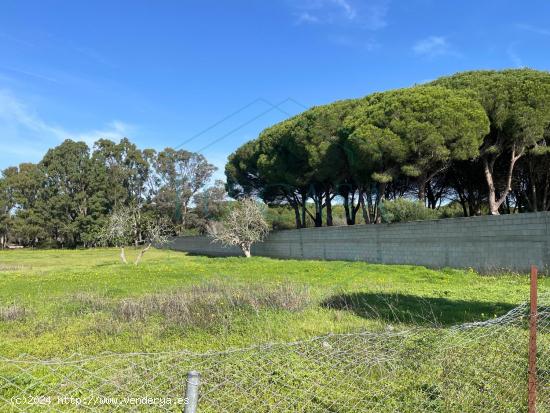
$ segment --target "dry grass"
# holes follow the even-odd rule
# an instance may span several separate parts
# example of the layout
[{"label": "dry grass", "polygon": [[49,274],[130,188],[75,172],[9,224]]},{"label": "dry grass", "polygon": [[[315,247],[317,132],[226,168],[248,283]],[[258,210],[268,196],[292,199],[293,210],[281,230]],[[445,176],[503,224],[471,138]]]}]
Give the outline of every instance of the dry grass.
[{"label": "dry grass", "polygon": [[248,285],[240,288],[221,283],[205,283],[188,289],[162,294],[149,295],[135,299],[127,299],[120,302],[114,309],[115,316],[119,319],[125,321],[131,321],[144,320],[147,316],[160,315],[171,324],[186,326],[207,327],[225,320],[232,315],[240,313],[258,313],[262,310],[283,310],[293,312],[303,310],[310,302],[309,290],[291,285],[280,285],[274,288],[260,285]]},{"label": "dry grass", "polygon": [[70,299],[72,312],[75,315],[79,315],[83,314],[92,313],[105,310],[109,308],[110,304],[108,300],[103,297],[90,293],[83,292],[74,294]]},{"label": "dry grass", "polygon": [[0,307],[0,320],[5,322],[8,321],[18,321],[23,320],[29,315],[30,311],[26,308],[22,306],[16,304],[12,304],[12,305],[4,307]]},{"label": "dry grass", "polygon": [[15,264],[6,264],[0,263],[0,272],[4,271],[8,272],[26,270],[30,269],[33,267]]}]

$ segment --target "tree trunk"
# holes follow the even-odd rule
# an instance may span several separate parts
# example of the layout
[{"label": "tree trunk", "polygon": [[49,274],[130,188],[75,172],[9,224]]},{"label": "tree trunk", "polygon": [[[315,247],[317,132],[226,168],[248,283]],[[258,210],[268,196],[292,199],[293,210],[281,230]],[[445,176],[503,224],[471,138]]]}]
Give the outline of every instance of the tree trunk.
[{"label": "tree trunk", "polygon": [[385,198],[385,196],[387,185],[386,183],[380,183],[379,192],[375,203],[374,204],[374,222],[379,225],[382,221],[381,215],[380,204]]},{"label": "tree trunk", "polygon": [[297,229],[299,229],[302,227],[302,223],[301,221],[299,208],[297,204],[293,204],[292,206],[295,214],[295,224]]},{"label": "tree trunk", "polygon": [[529,204],[530,209],[533,213],[538,211],[538,204],[537,189],[536,174],[534,171],[534,166],[531,158],[528,163],[529,169],[529,174],[528,191],[531,193],[526,197]]},{"label": "tree trunk", "polygon": [[498,205],[496,205],[496,192],[494,184],[493,176],[492,172],[494,164],[494,160],[489,161],[488,159],[484,157],[483,160],[484,173],[488,189],[488,193],[489,213],[491,215],[498,215]]},{"label": "tree trunk", "polygon": [[430,181],[426,186],[427,186],[427,199],[429,208],[434,209],[434,211],[437,207],[437,199],[436,195],[433,190],[431,183]]},{"label": "tree trunk", "polygon": [[128,263],[126,257],[125,252],[125,248],[123,247],[121,247],[120,257],[122,262],[125,264],[127,264]]},{"label": "tree trunk", "polygon": [[251,246],[249,245],[244,245],[240,247],[242,248],[241,249],[244,254],[246,258],[250,258],[251,256]]},{"label": "tree trunk", "polygon": [[[356,214],[360,206],[360,200],[356,205],[355,200],[356,190],[352,189],[347,191],[344,195],[344,200],[343,204],[345,212],[346,220],[347,225],[355,225],[356,221]],[[358,196],[361,196],[360,192]]]},{"label": "tree trunk", "polygon": [[490,215],[499,215],[499,208],[506,199],[511,189],[512,177],[515,163],[523,154],[516,155],[515,149],[512,149],[509,166],[506,178],[506,186],[498,200],[496,198],[496,189],[494,183],[493,174],[495,159],[488,160],[486,157],[483,157],[484,174],[487,182],[488,190],[489,211]]},{"label": "tree trunk", "polygon": [[181,220],[182,229],[185,229],[187,222],[188,207],[189,201],[187,198],[184,203],[183,201],[183,208]]},{"label": "tree trunk", "polygon": [[369,207],[365,202],[364,195],[360,193],[359,198],[360,205],[362,210],[362,213],[365,224],[370,224],[371,222],[370,212]]},{"label": "tree trunk", "polygon": [[329,190],[327,190],[326,193],[326,220],[327,226],[333,226],[332,206],[332,200],[331,195]]},{"label": "tree trunk", "polygon": [[547,211],[550,207],[549,197],[550,183],[550,173],[547,172],[546,177],[546,179],[543,193],[542,198],[542,203],[541,210],[543,211]]},{"label": "tree trunk", "polygon": [[426,196],[426,179],[423,177],[418,180],[418,195],[419,201],[425,204]]},{"label": "tree trunk", "polygon": [[146,247],[141,250],[136,259],[134,263],[136,266],[140,263],[143,256],[150,248],[152,245],[150,242]]},{"label": "tree trunk", "polygon": [[343,197],[343,206],[345,214],[346,221],[347,225],[352,225],[350,212],[348,196],[348,193],[345,193]]},{"label": "tree trunk", "polygon": [[304,193],[301,194],[302,202],[302,206],[301,204],[302,210],[302,228],[306,228],[307,226],[307,215],[311,216],[311,214],[307,209],[307,202],[308,196]]},{"label": "tree trunk", "polygon": [[323,194],[322,192],[319,194],[315,194],[314,197],[315,213],[315,217],[314,221],[315,223],[315,227],[322,227],[323,220],[322,217],[322,206]]}]

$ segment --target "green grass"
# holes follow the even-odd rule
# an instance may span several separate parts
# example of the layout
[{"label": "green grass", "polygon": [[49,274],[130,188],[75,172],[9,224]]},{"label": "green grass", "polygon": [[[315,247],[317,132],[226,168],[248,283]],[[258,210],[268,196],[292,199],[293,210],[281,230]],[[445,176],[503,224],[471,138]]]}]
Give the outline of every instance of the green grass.
[{"label": "green grass", "polygon": [[[487,320],[501,315],[528,299],[528,277],[524,275],[482,276],[468,270],[433,270],[416,266],[375,265],[363,263],[279,260],[263,258],[208,258],[170,251],[152,250],[139,267],[120,264],[114,248],[76,251],[6,251],[0,253],[0,411],[50,411],[47,406],[16,405],[9,401],[18,396],[51,396],[53,411],[80,411],[77,405],[61,405],[54,400],[58,396],[87,398],[99,395],[114,397],[181,397],[187,371],[198,368],[203,376],[200,412],[358,412],[513,412],[525,410],[526,347],[528,332],[524,325],[502,325],[488,328],[457,330],[444,327],[476,320]],[[540,373],[539,410],[549,409],[550,356],[541,350],[538,367]],[[375,334],[330,335],[310,341],[276,345],[260,349],[252,345],[269,342],[284,343],[334,333],[366,332]],[[181,411],[181,406],[154,409],[148,405],[131,411]],[[550,346],[547,317],[545,333],[539,335],[540,349]],[[550,279],[540,279],[541,294],[550,292]],[[207,352],[248,346],[252,348],[213,354]],[[97,411],[111,411],[113,407],[92,405]],[[34,362],[33,356],[48,361]]]},{"label": "green grass", "polygon": [[[294,340],[327,333],[383,329],[389,323],[405,327],[420,324],[448,325],[499,316],[528,298],[528,278],[524,275],[481,276],[472,271],[451,269],[435,270],[414,266],[375,265],[364,263],[279,260],[264,258],[208,258],[170,251],[154,250],[147,254],[139,267],[119,264],[117,251],[112,249],[73,251],[6,251],[0,253],[0,308],[15,310],[15,316],[0,317],[0,354],[10,357],[25,353],[41,357],[56,357],[77,353],[94,354],[106,351],[161,351],[187,349],[197,351],[245,346],[256,343]],[[222,285],[226,291],[218,292],[213,305],[195,302],[199,322],[183,321],[170,316],[165,309],[151,309],[138,317],[125,317],[123,306],[140,305],[154,296],[157,303],[174,294],[184,294],[195,285]],[[225,311],[222,306],[243,288],[265,292],[287,286],[283,295],[296,290],[304,302],[299,308],[286,309],[285,305],[229,305]],[[541,279],[540,291],[550,291],[549,279]]]}]

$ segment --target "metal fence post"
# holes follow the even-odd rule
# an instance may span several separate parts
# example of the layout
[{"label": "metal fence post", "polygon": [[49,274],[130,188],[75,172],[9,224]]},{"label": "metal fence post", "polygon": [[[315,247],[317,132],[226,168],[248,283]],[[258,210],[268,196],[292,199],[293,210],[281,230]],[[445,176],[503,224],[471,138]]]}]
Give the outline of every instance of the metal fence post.
[{"label": "metal fence post", "polygon": [[537,318],[538,314],[537,299],[537,283],[538,269],[535,265],[531,266],[530,293],[530,317],[529,354],[528,379],[528,413],[536,413],[537,383],[536,358],[537,354]]},{"label": "metal fence post", "polygon": [[197,411],[199,391],[200,379],[200,373],[196,371],[190,371],[187,376],[186,395],[186,403],[184,409],[184,413],[196,413]]}]

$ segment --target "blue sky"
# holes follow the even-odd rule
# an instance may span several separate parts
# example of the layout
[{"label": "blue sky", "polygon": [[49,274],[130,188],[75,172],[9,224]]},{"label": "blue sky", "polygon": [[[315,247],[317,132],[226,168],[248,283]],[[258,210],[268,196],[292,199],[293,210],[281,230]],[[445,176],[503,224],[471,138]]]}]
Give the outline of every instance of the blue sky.
[{"label": "blue sky", "polygon": [[184,144],[183,148],[201,152],[222,169],[227,155],[268,126],[311,106],[343,98],[358,97],[376,91],[407,86],[464,70],[529,66],[541,70],[550,70],[550,1],[523,2],[507,0],[465,1],[405,0],[185,1],[33,1],[3,0],[0,4],[0,168],[26,161],[38,161],[47,149],[69,138],[91,142],[101,137],[117,139],[126,135],[142,147],[162,148]]}]

